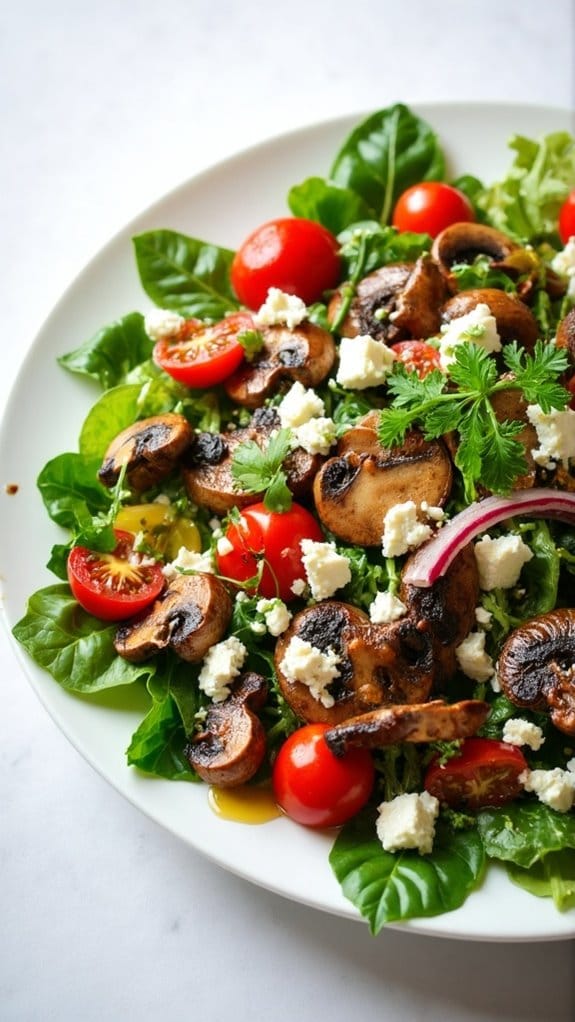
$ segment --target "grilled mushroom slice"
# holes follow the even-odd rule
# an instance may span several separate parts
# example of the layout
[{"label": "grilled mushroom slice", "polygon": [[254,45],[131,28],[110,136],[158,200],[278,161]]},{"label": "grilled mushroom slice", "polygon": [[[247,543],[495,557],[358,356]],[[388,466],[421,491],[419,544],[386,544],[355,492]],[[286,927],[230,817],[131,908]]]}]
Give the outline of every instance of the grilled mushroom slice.
[{"label": "grilled mushroom slice", "polygon": [[337,455],[326,462],[315,477],[313,489],[316,510],[323,524],[338,537],[350,543],[365,546],[377,546],[381,543],[384,515],[396,504],[411,500],[419,504],[424,501],[433,506],[442,506],[448,498],[452,483],[452,463],[442,441],[426,441],[418,431],[410,432],[402,444],[390,449],[380,446],[377,436],[378,413],[369,413],[357,426],[346,433],[340,442]]},{"label": "grilled mushroom slice", "polygon": [[185,753],[192,767],[205,782],[222,787],[235,787],[245,783],[253,777],[263,762],[266,750],[266,740],[264,727],[254,711],[262,708],[267,698],[267,685],[263,677],[251,671],[241,676],[228,697],[222,702],[213,704],[208,710],[203,731],[185,748]]},{"label": "grilled mushroom slice", "polygon": [[140,492],[150,488],[169,475],[175,467],[192,439],[192,429],[184,416],[172,413],[167,413],[138,421],[118,434],[108,447],[98,474],[100,481],[109,488],[116,484],[123,466],[127,464],[126,479],[131,489]]},{"label": "grilled mushroom slice", "polygon": [[541,711],[549,711],[551,720],[558,730],[570,736],[575,736],[575,609],[564,608],[537,616],[513,631],[504,644],[498,663],[498,677],[504,693],[516,706]]},{"label": "grilled mushroom slice", "polygon": [[132,662],[142,662],[170,647],[183,660],[193,663],[201,661],[209,649],[222,638],[228,626],[232,612],[232,601],[223,583],[213,575],[202,573],[188,576],[180,574],[175,577],[146,614],[134,621],[123,624],[117,630],[114,645],[119,655]]},{"label": "grilled mushroom slice", "polygon": [[451,225],[438,234],[432,245],[431,253],[452,290],[457,292],[457,284],[450,272],[453,265],[457,263],[473,263],[476,257],[486,255],[493,261],[501,265],[515,252],[519,250],[520,246],[503,233],[489,226],[472,222],[460,222]]},{"label": "grilled mushroom slice", "polygon": [[497,328],[502,344],[515,340],[530,353],[532,351],[539,334],[538,324],[531,310],[515,295],[493,288],[464,290],[447,301],[442,310],[443,321],[447,323],[470,312],[480,303],[488,306],[497,323]]},{"label": "grilled mushroom slice", "polygon": [[[290,627],[278,640],[275,653],[275,665],[280,688],[284,697],[297,716],[308,722],[323,722],[335,724],[384,704],[424,701],[429,695],[433,680],[433,655],[430,635],[418,632],[412,621],[397,622],[392,626],[374,626],[362,611],[342,602],[327,600],[302,611],[295,617]],[[338,674],[328,687],[334,701],[332,706],[326,706],[312,694],[309,685],[290,674],[287,653],[291,640],[297,637],[325,654],[331,651],[338,657]]]},{"label": "grilled mushroom slice", "polygon": [[354,747],[376,748],[404,742],[415,743],[426,743],[436,741],[450,741],[473,736],[486,720],[490,710],[489,703],[477,700],[464,700],[450,705],[439,699],[424,703],[387,706],[347,720],[326,732],[325,739],[335,756],[341,756]]},{"label": "grilled mushroom slice", "polygon": [[569,356],[569,360],[572,366],[575,366],[575,307],[560,321],[557,329],[556,340],[557,347],[567,349]]},{"label": "grilled mushroom slice", "polygon": [[306,320],[299,326],[292,330],[282,326],[274,326],[263,329],[264,345],[253,361],[243,366],[230,376],[224,385],[227,393],[235,403],[248,408],[259,408],[266,398],[273,394],[284,380],[299,381],[306,387],[315,387],[328,375],[335,361],[335,347],[331,334]]},{"label": "grilled mushroom slice", "polygon": [[[248,427],[222,434],[199,434],[191,444],[183,473],[186,489],[192,501],[199,506],[206,507],[217,514],[224,515],[234,506],[240,509],[261,499],[263,494],[242,492],[235,484],[232,472],[233,454],[241,443],[254,440],[261,448],[269,441],[272,430],[280,428],[280,419],[274,409],[258,409],[254,415]],[[311,491],[314,478],[324,459],[321,455],[312,455],[299,446],[289,453],[284,462],[288,487],[297,499],[305,498]]]},{"label": "grilled mushroom slice", "polygon": [[[338,330],[341,335],[347,337],[368,334],[375,339],[391,343],[406,338],[418,338],[431,336],[439,331],[440,321],[439,309],[446,297],[447,291],[442,275],[428,254],[423,254],[415,264],[403,263],[389,264],[378,269],[359,282],[348,312]],[[328,306],[328,318],[331,323],[336,321],[345,298],[346,289],[349,285],[343,284],[334,295]]]}]

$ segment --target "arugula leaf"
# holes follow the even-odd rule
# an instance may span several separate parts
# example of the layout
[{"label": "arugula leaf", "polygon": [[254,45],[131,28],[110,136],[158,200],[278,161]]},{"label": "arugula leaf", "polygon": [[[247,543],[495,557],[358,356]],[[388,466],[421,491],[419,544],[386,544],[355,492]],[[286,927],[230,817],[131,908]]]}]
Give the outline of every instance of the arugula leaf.
[{"label": "arugula leaf", "polygon": [[291,507],[292,499],[291,493],[287,485],[287,478],[282,465],[291,448],[291,432],[287,429],[280,429],[270,439],[266,447],[262,449],[255,441],[250,440],[238,445],[233,454],[232,463],[232,476],[235,484],[244,492],[257,494],[265,490],[264,503],[268,510],[279,512],[287,511]]},{"label": "arugula leaf", "polygon": [[142,285],[149,297],[159,306],[176,311],[187,317],[218,320],[240,306],[230,284],[230,270],[234,252],[174,231],[165,229],[146,232],[134,237],[133,241],[137,265]]},{"label": "arugula leaf", "polygon": [[150,710],[133,735],[126,752],[128,764],[136,767],[149,774],[173,780],[198,781],[198,777],[192,770],[183,752],[186,744],[186,735],[180,714],[175,699],[169,695],[162,700],[154,701]]},{"label": "arugula leaf", "polygon": [[542,803],[516,802],[497,809],[487,809],[480,812],[477,817],[479,833],[488,857],[512,862],[524,868],[528,868],[546,856],[550,852],[559,851],[566,848],[575,849],[575,816],[571,813],[558,813]]},{"label": "arugula leaf", "polygon": [[133,312],[98,331],[95,336],[73,351],[59,358],[58,363],[69,371],[95,379],[106,389],[124,382],[128,372],[151,357],[153,342],[146,333],[144,327],[144,318],[140,312]]},{"label": "arugula leaf", "polygon": [[565,911],[575,907],[575,850],[569,848],[556,852],[548,853],[543,859],[535,863],[529,868],[523,868],[511,863],[506,864],[508,875],[512,882],[539,897],[552,897],[555,904],[559,911]]},{"label": "arugula leaf", "polygon": [[437,915],[459,907],[480,881],[484,870],[485,858],[480,839],[475,830],[454,831],[439,821],[432,854],[423,856],[412,850],[394,854],[384,851],[375,833],[375,820],[372,813],[362,813],[342,828],[330,853],[329,861],[345,895],[368,921],[373,934],[378,934],[386,923],[404,919]]},{"label": "arugula leaf", "polygon": [[310,177],[298,185],[292,187],[288,194],[288,205],[294,216],[301,217],[319,222],[336,236],[352,223],[369,218],[369,209],[363,199],[352,190],[317,177]]},{"label": "arugula leaf", "polygon": [[69,691],[85,694],[93,693],[117,686],[130,685],[153,674],[155,669],[152,664],[133,664],[118,656],[113,645],[116,626],[99,620],[86,613],[75,601],[67,585],[54,585],[38,591],[30,598],[25,616],[15,626],[12,633],[36,663],[51,674],[60,685]]},{"label": "arugula leaf", "polygon": [[396,200],[406,188],[423,180],[442,180],[445,172],[445,162],[436,134],[427,123],[402,104],[396,104],[371,115],[354,129],[336,156],[328,177],[339,186],[352,190],[366,203],[373,219],[383,224],[388,222]]}]

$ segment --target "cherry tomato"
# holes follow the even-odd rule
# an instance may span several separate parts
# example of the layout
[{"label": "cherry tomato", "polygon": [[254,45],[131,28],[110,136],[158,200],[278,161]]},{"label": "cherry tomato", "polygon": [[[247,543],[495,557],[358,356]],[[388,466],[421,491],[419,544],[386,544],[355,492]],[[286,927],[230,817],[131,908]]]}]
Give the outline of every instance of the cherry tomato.
[{"label": "cherry tomato", "polygon": [[285,292],[299,296],[308,305],[319,300],[323,292],[336,286],[340,271],[339,247],[336,238],[319,223],[301,218],[289,217],[269,221],[252,232],[239,248],[232,263],[231,272],[232,285],[240,301],[250,308],[256,310],[265,302],[269,288],[276,287]]},{"label": "cherry tomato", "polygon": [[239,523],[230,523],[224,535],[232,546],[231,552],[217,555],[218,572],[225,577],[244,582],[256,575],[259,563],[263,558],[265,564],[257,592],[268,599],[278,596],[286,602],[293,599],[295,595],[291,587],[296,580],[306,580],[300,545],[302,539],[307,538],[317,541],[323,541],[324,537],[320,527],[314,517],[300,505],[293,503],[290,510],[284,513],[270,512],[262,502],[244,508]]},{"label": "cherry tomato", "polygon": [[570,193],[560,209],[559,218],[559,233],[562,243],[566,245],[570,237],[575,236],[575,188]]},{"label": "cherry tomato", "polygon": [[391,346],[397,360],[403,363],[409,371],[414,371],[421,379],[433,370],[441,368],[440,355],[438,350],[426,342],[414,340],[409,340],[396,343]]},{"label": "cherry tomato", "polygon": [[484,807],[502,805],[516,798],[523,788],[518,778],[527,767],[527,763],[519,748],[503,742],[485,738],[468,738],[462,744],[460,753],[441,766],[437,761],[431,764],[426,773],[424,784],[427,791],[452,807],[473,810]]},{"label": "cherry tomato", "polygon": [[166,582],[159,564],[141,564],[141,558],[133,550],[134,536],[127,532],[115,530],[117,545],[112,553],[94,551],[82,546],[73,547],[68,558],[68,577],[73,596],[85,611],[103,620],[110,621],[120,621],[135,615],[152,604],[164,587]]},{"label": "cherry tomato", "polygon": [[190,388],[203,388],[213,386],[223,381],[237,369],[243,359],[244,349],[237,339],[238,334],[254,328],[252,317],[246,313],[231,313],[218,323],[208,325],[197,319],[186,320],[180,332],[175,337],[165,337],[156,342],[153,351],[154,361],[172,377]]},{"label": "cherry tomato", "polygon": [[392,224],[400,231],[408,231],[428,234],[435,237],[447,227],[456,222],[468,222],[476,220],[473,207],[465,195],[457,189],[442,182],[430,181],[417,184],[407,189],[399,198],[393,211]]},{"label": "cherry tomato", "polygon": [[282,746],[274,763],[272,781],[275,799],[282,810],[294,821],[312,827],[326,827],[339,826],[355,815],[367,802],[373,789],[375,770],[370,753],[364,749],[353,749],[341,757],[336,757],[325,742],[324,735],[329,728],[327,724],[316,723],[303,726],[291,735]]}]

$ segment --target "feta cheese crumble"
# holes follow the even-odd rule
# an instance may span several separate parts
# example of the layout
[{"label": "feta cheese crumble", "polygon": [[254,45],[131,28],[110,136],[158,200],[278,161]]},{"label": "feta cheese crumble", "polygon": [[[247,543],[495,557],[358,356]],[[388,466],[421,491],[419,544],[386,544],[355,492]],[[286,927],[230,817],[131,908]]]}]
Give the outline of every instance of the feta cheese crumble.
[{"label": "feta cheese crumble", "polygon": [[173,561],[166,564],[162,569],[164,575],[169,581],[176,577],[180,572],[193,572],[214,573],[215,568],[211,551],[209,550],[199,553],[195,551],[191,551],[181,546],[176,557]]},{"label": "feta cheese crumble", "polygon": [[410,500],[404,503],[397,504],[390,508],[384,517],[382,544],[382,552],[385,557],[393,557],[400,556],[417,547],[431,537],[432,533],[430,526],[418,521],[416,503]]},{"label": "feta cheese crumble", "polygon": [[376,624],[390,623],[404,616],[407,612],[407,606],[396,596],[390,592],[378,592],[370,606],[369,611],[370,620]]},{"label": "feta cheese crumble", "polygon": [[420,793],[407,793],[397,796],[389,802],[384,802],[379,805],[376,826],[377,835],[385,851],[393,852],[405,849],[415,849],[421,854],[429,854],[432,850],[435,833],[435,824],[439,811],[439,800],[427,792]]},{"label": "feta cheese crumble", "polygon": [[322,600],[331,597],[336,590],[345,586],[351,581],[351,571],[348,559],[343,555],[338,554],[334,542],[319,542],[304,538],[300,543],[302,554],[302,561],[313,599]]},{"label": "feta cheese crumble", "polygon": [[575,299],[575,236],[571,236],[562,251],[558,252],[551,262],[551,266],[554,271],[560,275],[568,278],[568,287],[567,294],[569,298]]},{"label": "feta cheese crumble", "polygon": [[340,672],[338,668],[340,658],[332,649],[328,649],[325,653],[307,641],[303,640],[297,636],[292,636],[280,664],[280,668],[287,679],[292,682],[300,682],[308,687],[312,696],[326,708],[332,707],[335,702],[334,698],[328,690],[328,686],[339,676]]},{"label": "feta cheese crumble", "polygon": [[234,546],[227,537],[223,535],[217,539],[216,547],[218,555],[225,556],[233,552]]},{"label": "feta cheese crumble", "polygon": [[485,649],[485,632],[479,631],[471,632],[455,650],[456,658],[460,668],[466,676],[478,682],[487,682],[495,672],[493,661]]},{"label": "feta cheese crumble", "polygon": [[375,340],[369,335],[361,335],[351,338],[342,338],[339,349],[339,364],[336,377],[337,383],[344,388],[361,390],[382,384],[391,371],[395,358],[394,352],[383,343]]},{"label": "feta cheese crumble", "polygon": [[257,612],[263,614],[266,628],[271,635],[276,637],[283,633],[289,626],[292,616],[284,602],[278,598],[273,599],[263,599],[259,600],[256,606]]},{"label": "feta cheese crumble", "polygon": [[276,410],[279,415],[282,428],[294,429],[319,416],[323,416],[325,409],[323,400],[311,389],[307,389],[297,380],[280,402]]},{"label": "feta cheese crumble", "polygon": [[482,606],[478,606],[475,610],[475,617],[478,624],[482,627],[487,630],[491,628],[492,620],[493,615]]},{"label": "feta cheese crumble", "polygon": [[511,588],[517,584],[523,565],[532,559],[533,553],[519,535],[509,534],[495,538],[485,535],[473,546],[479,572],[479,582],[482,589],[487,591],[499,588]]},{"label": "feta cheese crumble", "polygon": [[534,793],[540,801],[557,811],[563,813],[568,812],[574,803],[575,795],[575,773],[558,767],[550,770],[526,770],[520,775],[519,779],[526,791]]},{"label": "feta cheese crumble", "polygon": [[265,326],[284,325],[291,329],[302,323],[307,318],[307,309],[305,304],[298,296],[289,294],[276,287],[269,287],[266,300],[254,317],[255,326]]},{"label": "feta cheese crumble", "polygon": [[553,469],[557,461],[567,466],[570,459],[575,457],[575,410],[568,408],[561,410],[553,409],[548,414],[544,413],[539,405],[527,405],[527,415],[531,423],[535,428],[540,446],[530,451],[536,463],[546,468]]},{"label": "feta cheese crumble", "polygon": [[185,318],[173,311],[162,309],[154,309],[145,314],[144,321],[144,329],[148,336],[154,341],[162,340],[163,338],[177,336],[185,322]]},{"label": "feta cheese crumble", "polygon": [[482,348],[489,353],[501,351],[502,345],[497,329],[496,320],[487,304],[480,303],[468,313],[453,319],[446,325],[442,327],[439,348],[441,365],[446,368],[455,361],[455,353],[457,346],[463,343],[473,343]]},{"label": "feta cheese crumble", "polygon": [[247,650],[243,643],[235,636],[231,636],[226,639],[212,646],[204,658],[198,681],[200,689],[215,702],[222,702],[230,693],[230,685],[239,674],[247,655]]},{"label": "feta cheese crumble", "polygon": [[543,734],[542,729],[536,725],[522,718],[512,718],[506,721],[503,729],[502,740],[507,743],[517,746],[526,745],[534,751],[538,751],[541,747],[545,740]]},{"label": "feta cheese crumble", "polygon": [[292,432],[294,446],[299,446],[312,455],[318,454],[327,455],[337,438],[335,424],[331,418],[323,417],[318,417],[310,419],[301,425],[294,428]]}]

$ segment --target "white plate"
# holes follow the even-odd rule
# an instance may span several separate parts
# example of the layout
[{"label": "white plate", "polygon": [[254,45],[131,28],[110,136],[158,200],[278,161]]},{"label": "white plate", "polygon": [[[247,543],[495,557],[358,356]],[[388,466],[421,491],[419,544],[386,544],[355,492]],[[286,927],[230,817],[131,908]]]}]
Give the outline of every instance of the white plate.
[{"label": "white plate", "polygon": [[[44,567],[52,544],[60,540],[58,529],[48,520],[34,485],[38,472],[48,459],[65,450],[75,450],[80,425],[97,392],[88,384],[59,369],[55,359],[93,335],[101,326],[133,309],[146,310],[150,304],[140,287],[132,254],[131,236],[152,228],[172,228],[234,248],[257,223],[286,212],[285,197],[290,186],[309,175],[327,173],[332,158],[349,131],[360,119],[360,115],[328,122],[281,137],[237,155],[188,182],[158,202],[114,238],[84,270],[61,299],[36,340],[22,368],[7,407],[0,436],[0,479],[20,487],[13,497],[2,492],[0,551],[6,619],[10,627],[22,616],[29,593],[56,580]],[[141,716],[124,690],[92,701],[68,695],[17,648],[24,671],[53,719],[78,750],[114,787],[157,822],[224,867],[274,892],[331,913],[360,918],[341,893],[327,860],[332,837],[305,830],[282,818],[262,826],[241,825],[216,818],[206,803],[206,787],[145,778],[125,764],[124,751]],[[535,137],[547,131],[570,128],[568,112],[544,108],[500,105],[435,104],[416,108],[439,133],[454,173],[470,172],[490,180],[503,173],[512,158],[506,143],[513,132]],[[401,925],[414,932],[470,939],[529,941],[575,937],[575,913],[560,914],[548,900],[536,899],[510,884],[502,870],[490,869],[485,883],[457,912]]]}]

